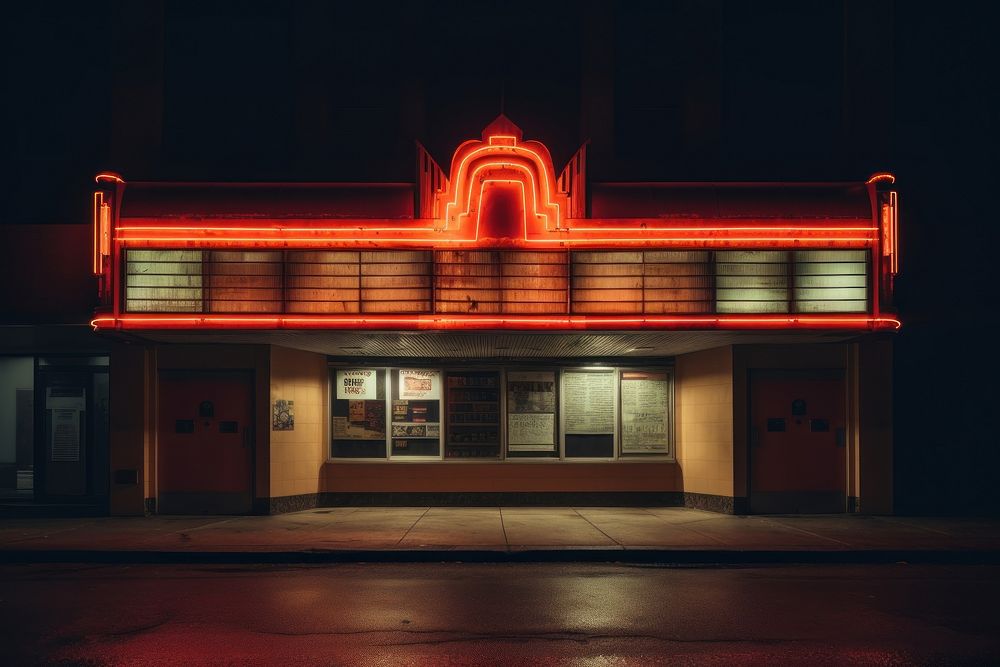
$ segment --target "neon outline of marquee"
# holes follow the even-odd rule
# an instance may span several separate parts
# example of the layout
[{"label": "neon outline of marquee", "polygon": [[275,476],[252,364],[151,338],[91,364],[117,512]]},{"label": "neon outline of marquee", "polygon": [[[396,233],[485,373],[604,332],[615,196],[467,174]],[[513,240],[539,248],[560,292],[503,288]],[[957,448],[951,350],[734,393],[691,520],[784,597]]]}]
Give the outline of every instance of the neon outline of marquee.
[{"label": "neon outline of marquee", "polygon": [[[837,247],[874,248],[879,242],[879,225],[752,225],[679,226],[664,219],[626,219],[635,226],[582,226],[561,216],[569,207],[567,194],[558,190],[551,157],[545,145],[534,141],[522,142],[519,135],[484,133],[482,140],[468,140],[455,149],[446,188],[435,194],[435,220],[414,219],[410,225],[368,226],[389,220],[339,220],[337,227],[315,226],[260,225],[260,219],[247,219],[248,224],[200,226],[149,224],[128,224],[113,229],[115,249],[155,244],[159,247],[232,247],[249,243],[257,247],[343,247],[355,244],[392,246],[454,244],[474,245],[480,241],[482,207],[486,184],[498,182],[520,185],[524,238],[510,240],[559,246],[582,244],[609,247],[631,247],[660,243],[692,247],[731,247],[735,243],[758,247]],[[874,316],[769,316],[622,317],[618,316],[502,317],[424,315],[375,317],[341,316],[197,316],[126,314],[94,317],[93,328],[189,327],[194,328],[332,328],[349,327],[460,328],[589,329],[617,325],[626,328],[664,327],[695,328],[845,328],[898,329],[901,323],[894,317],[880,317],[876,299]],[[124,186],[120,176],[100,174],[97,181],[113,179]],[[475,225],[466,224],[475,211]],[[875,180],[892,176],[877,174]]]}]

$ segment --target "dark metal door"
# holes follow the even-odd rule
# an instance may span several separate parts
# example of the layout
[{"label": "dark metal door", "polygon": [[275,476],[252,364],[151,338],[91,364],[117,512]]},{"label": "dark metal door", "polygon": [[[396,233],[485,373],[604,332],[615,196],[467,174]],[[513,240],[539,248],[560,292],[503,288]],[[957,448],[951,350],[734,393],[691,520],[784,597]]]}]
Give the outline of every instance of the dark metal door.
[{"label": "dark metal door", "polygon": [[846,458],[845,387],[842,371],[753,371],[751,375],[750,446],[750,506],[753,513],[833,513],[846,511]]},{"label": "dark metal door", "polygon": [[167,514],[246,514],[252,510],[252,466],[253,432],[252,375],[247,372],[198,372],[178,371],[160,373],[157,437],[157,512]]}]

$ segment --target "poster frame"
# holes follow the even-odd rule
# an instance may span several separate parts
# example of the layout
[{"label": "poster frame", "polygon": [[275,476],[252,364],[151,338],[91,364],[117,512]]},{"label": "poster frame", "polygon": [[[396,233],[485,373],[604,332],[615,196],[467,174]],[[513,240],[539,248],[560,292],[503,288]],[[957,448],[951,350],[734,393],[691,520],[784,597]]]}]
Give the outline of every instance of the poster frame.
[{"label": "poster frame", "polygon": [[[676,462],[676,449],[677,443],[676,432],[675,376],[673,367],[655,366],[617,367],[617,385],[619,422],[617,426],[620,435],[619,448],[617,452],[618,460],[629,461],[660,460]],[[637,373],[664,374],[667,382],[666,413],[667,424],[666,428],[667,446],[667,451],[631,452],[622,451],[623,441],[621,434],[623,430],[621,402],[621,386],[625,373]]]},{"label": "poster frame", "polygon": [[[588,366],[576,366],[566,367],[560,370],[558,379],[559,389],[559,423],[560,460],[567,462],[607,462],[619,460],[619,409],[620,405],[619,390],[619,367],[615,365],[592,365]],[[612,454],[608,457],[586,457],[580,456],[566,457],[566,413],[565,404],[567,393],[564,388],[565,382],[565,376],[569,373],[605,374],[612,376],[612,411]]]},{"label": "poster frame", "polygon": [[[504,433],[504,458],[509,461],[534,463],[556,461],[561,461],[563,458],[560,431],[561,407],[561,392],[560,369],[551,365],[539,366],[528,366],[521,364],[505,367],[503,389],[504,417],[503,421]],[[511,373],[551,373],[553,377],[555,397],[553,408],[554,429],[552,450],[534,449],[523,449],[513,450],[515,455],[511,456],[509,436],[509,392],[508,385]]]},{"label": "poster frame", "polygon": [[[446,425],[445,404],[445,367],[438,365],[407,364],[388,366],[386,376],[386,417],[387,421],[386,434],[387,441],[386,448],[388,461],[412,462],[429,461],[443,461]],[[437,455],[415,455],[393,454],[393,405],[396,400],[438,401],[438,418]],[[437,373],[438,386],[437,390],[438,398],[420,398],[402,399],[402,390],[399,384],[400,374],[402,370],[429,371]],[[433,441],[432,437],[415,437],[414,439]],[[393,388],[398,390],[399,398],[393,398]],[[411,422],[394,422],[398,425],[408,424]]]}]

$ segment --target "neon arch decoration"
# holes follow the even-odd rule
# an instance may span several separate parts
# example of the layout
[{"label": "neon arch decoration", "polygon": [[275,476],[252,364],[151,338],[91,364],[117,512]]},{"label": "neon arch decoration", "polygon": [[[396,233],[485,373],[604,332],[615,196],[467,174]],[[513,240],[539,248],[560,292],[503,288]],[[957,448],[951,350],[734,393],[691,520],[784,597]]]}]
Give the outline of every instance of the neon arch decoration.
[{"label": "neon arch decoration", "polygon": [[[502,114],[483,130],[481,140],[469,140],[460,145],[452,157],[448,187],[437,195],[435,208],[439,227],[444,230],[453,229],[464,236],[468,233],[466,226],[472,219],[480,223],[483,185],[490,181],[521,181],[524,194],[524,240],[536,234],[564,229],[564,215],[570,208],[567,194],[558,190],[551,155],[542,143],[535,141],[523,141],[523,132]],[[477,225],[476,234],[471,238],[494,237],[490,230]]]}]

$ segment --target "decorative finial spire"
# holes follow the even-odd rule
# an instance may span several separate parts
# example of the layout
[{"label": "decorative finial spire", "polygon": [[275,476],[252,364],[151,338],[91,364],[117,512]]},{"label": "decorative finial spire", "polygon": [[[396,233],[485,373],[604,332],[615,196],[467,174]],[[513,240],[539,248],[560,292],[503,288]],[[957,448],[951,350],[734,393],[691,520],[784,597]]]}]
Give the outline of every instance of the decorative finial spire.
[{"label": "decorative finial spire", "polygon": [[487,142],[490,136],[507,136],[514,137],[517,142],[521,142],[523,135],[522,130],[505,115],[501,113],[488,125],[484,129],[482,135],[482,140]]}]

